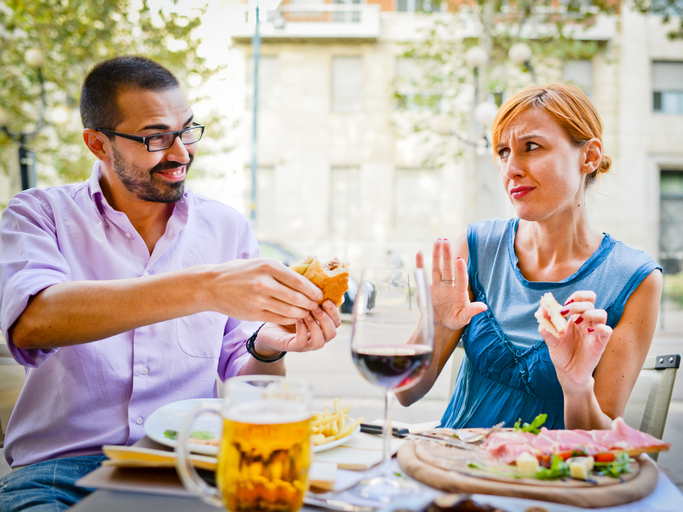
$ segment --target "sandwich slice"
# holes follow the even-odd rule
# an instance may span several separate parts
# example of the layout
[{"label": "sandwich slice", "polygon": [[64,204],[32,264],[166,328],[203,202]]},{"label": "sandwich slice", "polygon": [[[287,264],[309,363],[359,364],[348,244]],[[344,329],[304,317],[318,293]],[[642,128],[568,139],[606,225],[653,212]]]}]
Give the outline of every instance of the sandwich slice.
[{"label": "sandwich slice", "polygon": [[566,330],[568,323],[565,317],[559,313],[563,310],[558,302],[557,302],[552,293],[548,292],[541,297],[539,309],[535,312],[535,316],[539,324],[547,331],[559,338],[564,331]]},{"label": "sandwich slice", "polygon": [[328,262],[323,264],[314,256],[309,256],[291,267],[291,269],[301,274],[322,290],[323,294],[323,298],[320,303],[329,298],[338,308],[342,303],[344,294],[348,289],[348,264],[339,262],[336,258]]}]

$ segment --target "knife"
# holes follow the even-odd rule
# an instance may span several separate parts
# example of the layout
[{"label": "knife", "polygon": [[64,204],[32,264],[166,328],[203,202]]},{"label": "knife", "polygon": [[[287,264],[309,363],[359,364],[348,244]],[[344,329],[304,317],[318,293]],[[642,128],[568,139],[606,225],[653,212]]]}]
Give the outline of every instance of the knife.
[{"label": "knife", "polygon": [[[361,423],[360,426],[361,432],[372,434],[383,434],[382,428],[383,429],[382,425],[367,424]],[[392,428],[392,436],[402,438],[408,436],[409,432],[407,428],[400,429],[396,428]]]},{"label": "knife", "polygon": [[318,508],[337,511],[348,512],[375,512],[379,509],[371,506],[365,506],[355,505],[341,500],[327,499],[316,497],[309,495],[305,495],[303,501],[305,505]]}]

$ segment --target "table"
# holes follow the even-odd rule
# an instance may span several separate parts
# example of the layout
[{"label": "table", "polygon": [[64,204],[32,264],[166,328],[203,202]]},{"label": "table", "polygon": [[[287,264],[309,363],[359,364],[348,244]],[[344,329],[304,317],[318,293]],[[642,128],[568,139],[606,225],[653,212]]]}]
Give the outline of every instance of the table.
[{"label": "table", "polygon": [[[194,498],[104,490],[98,490],[73,507],[70,511],[77,512],[179,512],[183,511],[202,512],[215,512],[217,509]],[[612,512],[680,512],[683,502],[683,495],[665,474],[660,471],[657,487],[651,495],[639,501],[616,507],[593,509],[593,511]],[[541,506],[549,512],[572,512],[585,511],[585,509],[563,505],[497,496],[474,495],[473,500],[482,503],[487,503],[499,507],[507,512],[524,512],[532,505]],[[404,502],[393,507],[382,506],[377,512],[385,512],[405,510],[407,504]],[[302,512],[313,512],[321,510],[305,506]],[[428,493],[434,495],[439,492],[428,488]]]}]

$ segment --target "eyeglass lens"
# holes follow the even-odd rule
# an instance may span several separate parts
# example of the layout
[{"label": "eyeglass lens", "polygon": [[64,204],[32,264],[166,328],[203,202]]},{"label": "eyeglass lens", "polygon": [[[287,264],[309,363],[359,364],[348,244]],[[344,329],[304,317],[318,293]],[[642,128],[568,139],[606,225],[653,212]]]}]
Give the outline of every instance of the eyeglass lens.
[{"label": "eyeglass lens", "polygon": [[[175,133],[168,133],[164,134],[161,134],[148,137],[148,145],[150,150],[159,150],[166,149],[172,146],[175,139]],[[186,145],[194,143],[201,139],[203,131],[203,127],[194,127],[181,132],[180,136],[182,143]]]}]

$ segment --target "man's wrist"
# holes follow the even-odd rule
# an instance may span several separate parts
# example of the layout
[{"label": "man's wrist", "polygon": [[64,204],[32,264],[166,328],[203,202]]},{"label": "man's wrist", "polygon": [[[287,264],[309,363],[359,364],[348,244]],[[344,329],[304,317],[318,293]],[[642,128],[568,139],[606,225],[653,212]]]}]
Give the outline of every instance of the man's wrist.
[{"label": "man's wrist", "polygon": [[262,343],[257,343],[259,332],[265,323],[258,328],[246,342],[246,348],[248,353],[255,359],[261,362],[268,363],[275,362],[283,358],[286,352],[274,351],[268,348],[264,348]]}]

